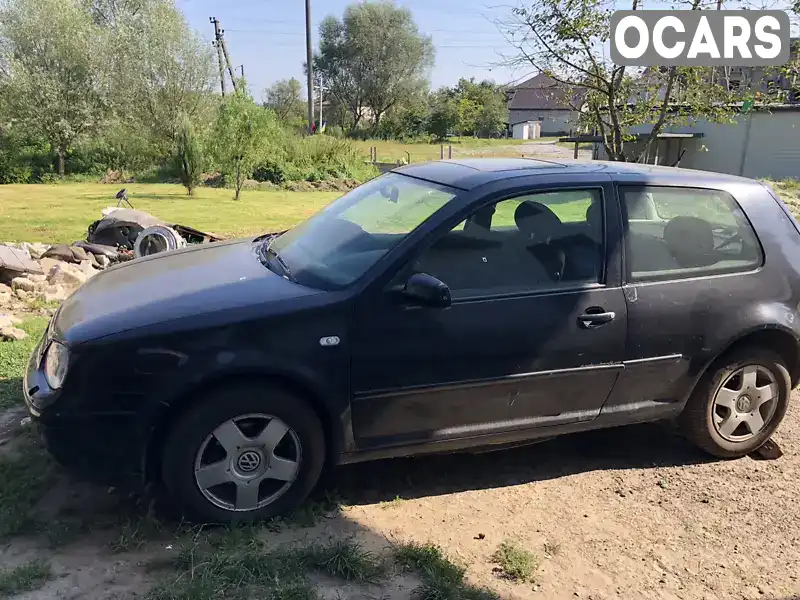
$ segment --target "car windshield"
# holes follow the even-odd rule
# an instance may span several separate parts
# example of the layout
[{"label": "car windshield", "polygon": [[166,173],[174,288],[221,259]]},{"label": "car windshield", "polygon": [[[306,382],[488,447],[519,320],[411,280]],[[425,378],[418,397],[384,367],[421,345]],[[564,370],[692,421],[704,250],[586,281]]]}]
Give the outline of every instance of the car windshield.
[{"label": "car windshield", "polygon": [[387,173],[347,193],[307,220],[275,239],[266,241],[268,258],[273,257],[278,264],[277,271],[303,285],[324,289],[340,289],[353,283],[414,230],[457,195],[453,189],[394,173]]}]

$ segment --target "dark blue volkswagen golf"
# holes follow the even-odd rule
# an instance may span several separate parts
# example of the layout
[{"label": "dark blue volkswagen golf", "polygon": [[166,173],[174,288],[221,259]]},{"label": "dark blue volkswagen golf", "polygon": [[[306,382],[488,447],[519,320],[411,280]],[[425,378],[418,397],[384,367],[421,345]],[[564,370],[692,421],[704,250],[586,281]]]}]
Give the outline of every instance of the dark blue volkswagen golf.
[{"label": "dark blue volkswagen golf", "polygon": [[737,458],[761,446],[780,424],[800,372],[800,234],[793,216],[767,186],[752,180],[686,170],[613,163],[564,163],[518,159],[476,159],[404,166],[362,185],[286,233],[168,252],[117,266],[94,277],[61,306],[31,358],[24,389],[29,409],[54,457],[85,476],[108,483],[162,482],[173,499],[195,518],[227,522],[272,516],[294,509],[312,489],[324,466],[396,456],[523,443],[566,433],[676,417],[688,439],[716,457]]}]

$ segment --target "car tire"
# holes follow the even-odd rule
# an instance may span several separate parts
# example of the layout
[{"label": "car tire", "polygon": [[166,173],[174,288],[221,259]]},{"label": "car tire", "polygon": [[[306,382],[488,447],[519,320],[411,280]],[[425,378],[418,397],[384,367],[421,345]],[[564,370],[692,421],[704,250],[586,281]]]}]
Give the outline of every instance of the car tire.
[{"label": "car tire", "polygon": [[170,498],[187,517],[201,521],[221,523],[264,519],[288,514],[302,503],[318,481],[324,464],[326,446],[322,425],[316,413],[304,400],[277,387],[261,385],[237,385],[216,390],[182,415],[169,433],[163,449],[161,476]]},{"label": "car tire", "polygon": [[[784,360],[774,352],[758,347],[748,347],[731,352],[720,359],[709,368],[695,388],[679,418],[679,423],[685,436],[706,452],[716,457],[729,459],[742,457],[756,450],[770,438],[780,424],[786,413],[791,389],[791,379]],[[757,429],[759,422],[756,412],[764,425]],[[760,404],[768,396],[774,396],[774,400],[767,400]]]}]

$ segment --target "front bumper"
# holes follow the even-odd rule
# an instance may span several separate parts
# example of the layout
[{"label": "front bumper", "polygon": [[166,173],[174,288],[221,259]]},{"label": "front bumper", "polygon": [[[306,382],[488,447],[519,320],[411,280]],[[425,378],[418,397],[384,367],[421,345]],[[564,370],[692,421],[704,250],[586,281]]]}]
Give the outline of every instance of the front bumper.
[{"label": "front bumper", "polygon": [[49,387],[41,369],[42,356],[49,339],[50,327],[31,354],[23,381],[23,394],[28,412],[48,453],[61,465],[82,479],[105,485],[139,489],[143,483],[141,458],[144,454],[144,443],[140,441],[134,415],[130,413],[103,413],[82,411],[73,407],[82,403],[75,401],[75,391],[53,390]]},{"label": "front bumper", "polygon": [[134,455],[121,451],[120,440],[110,438],[116,436],[102,435],[104,425],[99,419],[91,419],[59,422],[34,419],[40,438],[47,451],[57,463],[80,479],[98,484],[133,490],[141,489],[144,483],[142,473],[130,459]]}]

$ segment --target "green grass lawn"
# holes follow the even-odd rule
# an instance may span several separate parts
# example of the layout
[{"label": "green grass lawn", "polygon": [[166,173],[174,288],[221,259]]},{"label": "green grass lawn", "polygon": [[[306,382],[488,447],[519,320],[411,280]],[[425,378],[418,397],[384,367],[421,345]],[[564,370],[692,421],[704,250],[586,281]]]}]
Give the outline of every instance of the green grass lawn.
[{"label": "green grass lawn", "polygon": [[[198,188],[194,197],[188,197],[183,187],[170,184],[126,184],[130,201],[134,206],[168,222],[173,222],[230,237],[250,235],[288,228],[311,215],[341,195],[337,192],[301,192],[246,190],[239,201],[233,201],[231,189]],[[122,185],[90,184],[71,184],[49,185],[0,185],[0,241],[20,241],[54,243],[68,243],[85,238],[89,224],[102,217],[100,211],[107,206],[116,206],[114,195]],[[507,225],[513,225],[513,209],[508,215],[496,217]],[[586,212],[582,203],[576,210]],[[558,213],[564,218],[569,215]]]},{"label": "green grass lawn", "polygon": [[22,390],[22,380],[28,359],[34,347],[45,330],[48,321],[48,317],[34,317],[26,320],[19,327],[28,334],[24,340],[13,342],[0,342],[0,410],[23,403]]},{"label": "green grass lawn", "polygon": [[128,184],[110,185],[88,184],[27,185],[0,185],[0,241],[20,241],[53,243],[60,242],[69,243],[86,238],[88,224],[102,217],[100,211],[107,206],[116,206],[115,193],[123,187],[127,188],[129,198],[135,208],[148,212],[161,219],[230,237],[269,232],[289,227],[311,215],[342,194],[337,192],[301,192],[244,190],[239,201],[233,201],[233,190],[198,187],[194,197],[188,197],[183,186],[168,184]]}]

